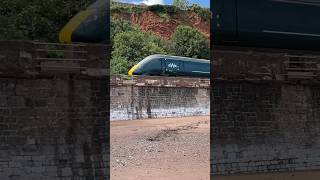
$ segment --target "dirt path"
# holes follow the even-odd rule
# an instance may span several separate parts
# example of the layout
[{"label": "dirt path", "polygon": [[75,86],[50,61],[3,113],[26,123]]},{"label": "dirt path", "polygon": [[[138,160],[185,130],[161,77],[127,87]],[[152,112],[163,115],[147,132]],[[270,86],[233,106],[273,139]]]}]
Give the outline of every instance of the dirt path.
[{"label": "dirt path", "polygon": [[123,121],[115,121],[111,122],[111,178],[113,180],[199,180],[209,180],[209,129],[209,116],[200,116],[198,117],[170,118],[164,119],[141,120]]}]

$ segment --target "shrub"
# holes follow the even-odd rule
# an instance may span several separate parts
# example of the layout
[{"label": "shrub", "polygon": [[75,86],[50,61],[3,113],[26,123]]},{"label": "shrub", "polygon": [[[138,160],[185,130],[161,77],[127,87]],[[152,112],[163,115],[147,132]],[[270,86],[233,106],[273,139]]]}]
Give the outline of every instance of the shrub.
[{"label": "shrub", "polygon": [[173,6],[178,7],[178,8],[183,10],[187,10],[189,5],[189,1],[187,0],[173,0]]},{"label": "shrub", "polygon": [[110,13],[141,13],[146,11],[146,8],[145,7],[137,6],[132,6],[126,5],[122,6],[116,5],[112,5],[110,8]]},{"label": "shrub", "polygon": [[139,31],[139,29],[138,27],[134,25],[130,22],[121,18],[112,18],[111,20],[110,29],[111,38],[112,42],[115,36],[116,35],[123,32],[130,31]]},{"label": "shrub", "polygon": [[189,57],[198,58],[202,58],[209,59],[209,45],[208,41],[204,35],[196,29],[193,28],[188,26],[178,26],[173,34],[172,33],[170,49],[171,53],[176,55]]},{"label": "shrub", "polygon": [[190,10],[198,14],[203,20],[207,21],[211,19],[211,13],[209,9],[203,8],[196,4],[193,4],[190,8]]},{"label": "shrub", "polygon": [[126,32],[122,32],[115,35],[114,40],[112,55],[111,63],[112,73],[117,74],[126,74],[130,67],[137,63],[146,57],[153,54],[167,54],[165,50],[162,46],[161,40],[153,35],[149,33],[145,33],[140,31],[128,31]]},{"label": "shrub", "polygon": [[163,13],[167,14],[172,15],[176,13],[177,13],[177,8],[175,6],[167,5],[154,5],[150,6],[147,6],[147,9],[145,9],[153,12],[156,13]]}]

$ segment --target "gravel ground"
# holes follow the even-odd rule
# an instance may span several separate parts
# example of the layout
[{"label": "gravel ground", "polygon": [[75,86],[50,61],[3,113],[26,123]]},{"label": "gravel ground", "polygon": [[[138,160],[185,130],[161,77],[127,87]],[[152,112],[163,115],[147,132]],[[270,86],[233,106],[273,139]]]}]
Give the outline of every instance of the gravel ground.
[{"label": "gravel ground", "polygon": [[209,130],[209,116],[198,116],[196,117],[173,118],[159,119],[121,121],[115,121],[111,122],[111,180],[183,180],[209,180],[209,149],[210,145]]}]

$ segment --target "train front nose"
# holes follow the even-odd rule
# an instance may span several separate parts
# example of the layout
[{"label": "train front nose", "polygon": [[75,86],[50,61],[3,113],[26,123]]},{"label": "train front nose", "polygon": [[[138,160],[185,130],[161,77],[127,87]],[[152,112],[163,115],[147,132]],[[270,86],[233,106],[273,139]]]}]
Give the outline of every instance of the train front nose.
[{"label": "train front nose", "polygon": [[137,71],[138,65],[134,65],[128,72],[128,76],[137,75]]},{"label": "train front nose", "polygon": [[87,11],[82,11],[79,13],[68,22],[62,29],[59,34],[59,39],[61,43],[80,42],[89,42],[96,43],[103,42],[107,40],[108,29],[106,21],[107,17],[107,13],[105,12],[96,11],[92,10],[85,10]]}]

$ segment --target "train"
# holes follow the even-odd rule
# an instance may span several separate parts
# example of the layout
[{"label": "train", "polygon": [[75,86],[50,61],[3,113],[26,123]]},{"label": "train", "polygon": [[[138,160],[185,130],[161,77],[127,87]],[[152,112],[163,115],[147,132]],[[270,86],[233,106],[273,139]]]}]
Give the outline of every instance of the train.
[{"label": "train", "polygon": [[241,46],[284,49],[309,50],[316,51],[320,50],[320,23],[316,20],[320,19],[320,0],[261,0],[257,1],[247,0],[216,0],[211,1],[212,19],[211,27],[212,31],[212,47],[217,46]]},{"label": "train", "polygon": [[151,55],[145,58],[137,64],[132,67],[128,72],[129,76],[137,75],[160,76],[182,76],[193,77],[206,78],[210,78],[210,62],[209,60],[184,57],[164,55],[158,54],[154,54],[156,55]]},{"label": "train", "polygon": [[60,30],[59,35],[59,41],[62,43],[80,42],[91,43],[104,43],[108,44],[110,39],[109,37],[110,31],[109,26],[110,28],[110,5],[108,0],[97,0],[86,9],[81,11],[77,14]]}]

